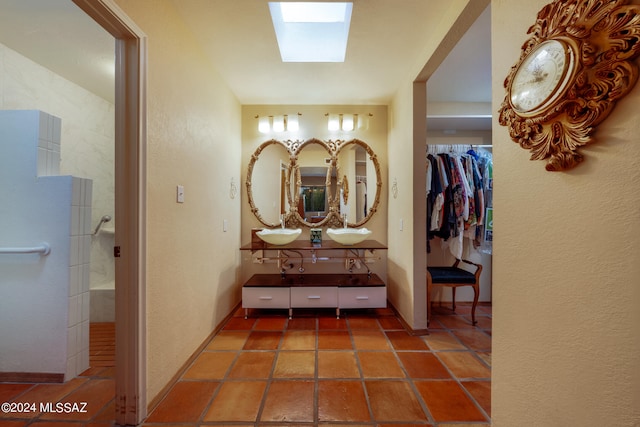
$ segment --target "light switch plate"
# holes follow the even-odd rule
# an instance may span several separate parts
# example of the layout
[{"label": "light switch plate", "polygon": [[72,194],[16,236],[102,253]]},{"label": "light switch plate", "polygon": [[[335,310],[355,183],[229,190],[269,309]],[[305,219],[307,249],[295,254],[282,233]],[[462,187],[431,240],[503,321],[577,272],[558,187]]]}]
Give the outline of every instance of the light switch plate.
[{"label": "light switch plate", "polygon": [[184,186],[182,185],[177,185],[177,203],[184,203]]}]

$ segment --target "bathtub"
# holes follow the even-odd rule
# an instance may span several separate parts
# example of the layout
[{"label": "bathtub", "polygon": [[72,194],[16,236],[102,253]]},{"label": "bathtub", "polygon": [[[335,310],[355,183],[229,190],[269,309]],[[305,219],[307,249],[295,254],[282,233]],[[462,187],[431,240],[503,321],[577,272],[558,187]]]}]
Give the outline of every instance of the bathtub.
[{"label": "bathtub", "polygon": [[107,281],[95,284],[91,282],[90,289],[90,322],[115,322],[115,281]]}]

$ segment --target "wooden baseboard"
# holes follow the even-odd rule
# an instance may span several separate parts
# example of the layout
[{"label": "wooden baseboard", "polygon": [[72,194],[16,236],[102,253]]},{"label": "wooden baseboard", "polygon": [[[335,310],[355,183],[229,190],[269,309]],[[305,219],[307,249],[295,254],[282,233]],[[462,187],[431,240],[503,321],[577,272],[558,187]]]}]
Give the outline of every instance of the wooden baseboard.
[{"label": "wooden baseboard", "polygon": [[0,382],[9,382],[32,383],[63,383],[65,374],[60,373],[16,372],[0,372]]},{"label": "wooden baseboard", "polygon": [[192,354],[160,392],[153,398],[147,406],[147,413],[150,414],[168,393],[173,386],[177,383],[180,378],[202,352],[214,337],[241,306],[241,302],[239,302],[231,311],[215,328]]}]

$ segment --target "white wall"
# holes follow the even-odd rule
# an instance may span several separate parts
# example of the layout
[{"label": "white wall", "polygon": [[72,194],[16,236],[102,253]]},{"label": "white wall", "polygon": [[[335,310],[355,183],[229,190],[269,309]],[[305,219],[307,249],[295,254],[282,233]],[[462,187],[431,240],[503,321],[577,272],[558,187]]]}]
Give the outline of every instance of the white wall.
[{"label": "white wall", "polygon": [[[546,172],[544,161],[530,161],[528,152],[509,139],[508,131],[494,120],[494,158],[497,165],[494,183],[495,228],[493,286],[492,425],[498,427],[527,426],[637,426],[640,422],[640,371],[638,364],[640,345],[640,195],[633,186],[640,178],[640,115],[640,84],[616,106],[612,114],[597,128],[595,144],[580,150],[586,160],[568,172]],[[503,79],[519,57],[528,27],[534,23],[538,12],[547,2],[543,0],[492,1],[492,42],[493,108],[496,112],[505,95]]]}]

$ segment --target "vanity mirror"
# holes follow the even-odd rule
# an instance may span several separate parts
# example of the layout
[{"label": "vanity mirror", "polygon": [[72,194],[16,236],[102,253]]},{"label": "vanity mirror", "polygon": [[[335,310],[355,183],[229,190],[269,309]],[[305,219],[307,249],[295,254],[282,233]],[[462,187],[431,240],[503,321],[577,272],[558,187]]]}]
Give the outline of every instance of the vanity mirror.
[{"label": "vanity mirror", "polygon": [[292,172],[295,176],[296,187],[294,192],[293,202],[296,207],[294,214],[296,220],[303,225],[312,226],[322,226],[333,216],[335,203],[336,175],[335,158],[330,147],[323,141],[316,139],[310,139],[301,144],[295,156],[293,156]]},{"label": "vanity mirror", "polygon": [[263,225],[271,228],[280,226],[282,219],[287,227],[304,227],[343,226],[345,214],[349,227],[358,227],[366,223],[377,210],[382,185],[380,167],[375,153],[365,142],[355,139],[347,141],[323,141],[316,138],[303,141],[285,141],[269,140],[260,145],[250,159],[246,181],[248,200],[252,212]]},{"label": "vanity mirror", "polygon": [[346,215],[349,226],[358,227],[364,224],[377,209],[379,203],[380,191],[382,183],[379,164],[375,153],[366,143],[360,140],[355,139],[338,144],[337,156],[337,174],[342,177],[338,184],[338,188],[340,193],[338,209],[341,218]]},{"label": "vanity mirror", "polygon": [[291,187],[291,152],[288,146],[277,140],[270,140],[261,144],[252,156],[249,163],[246,183],[248,200],[251,210],[259,221],[267,227],[281,226],[281,219],[286,219],[291,209],[292,204]]}]

